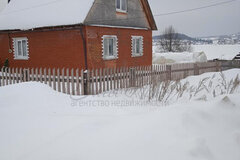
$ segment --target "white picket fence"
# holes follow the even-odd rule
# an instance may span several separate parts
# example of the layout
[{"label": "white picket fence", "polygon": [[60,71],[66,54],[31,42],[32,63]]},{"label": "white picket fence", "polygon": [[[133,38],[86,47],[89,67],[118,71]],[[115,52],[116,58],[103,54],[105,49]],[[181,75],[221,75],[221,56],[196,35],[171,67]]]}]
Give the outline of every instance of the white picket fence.
[{"label": "white picket fence", "polygon": [[106,68],[102,69],[84,70],[77,69],[43,68],[2,68],[0,75],[0,86],[4,86],[19,83],[33,81],[40,82],[48,85],[55,90],[66,94],[79,95],[93,95],[112,90],[135,87],[139,87],[151,84],[153,80],[161,82],[161,81],[172,80],[179,80],[191,75],[197,75],[206,72],[219,71],[221,67],[220,62],[208,62],[204,63],[186,63],[182,64],[162,65],[141,66],[135,67]]}]

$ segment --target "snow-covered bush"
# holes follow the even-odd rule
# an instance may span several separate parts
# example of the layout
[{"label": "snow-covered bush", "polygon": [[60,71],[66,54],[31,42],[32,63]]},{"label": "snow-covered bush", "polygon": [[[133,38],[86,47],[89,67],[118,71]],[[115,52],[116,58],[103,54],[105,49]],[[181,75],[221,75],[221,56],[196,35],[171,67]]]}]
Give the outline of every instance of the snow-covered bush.
[{"label": "snow-covered bush", "polygon": [[163,105],[170,104],[177,101],[194,99],[197,100],[202,100],[206,101],[209,99],[214,98],[221,95],[239,93],[240,79],[238,75],[234,78],[228,80],[223,72],[219,74],[215,74],[209,77],[205,77],[197,81],[197,80],[193,83],[187,80],[188,78],[181,81],[166,81],[160,82],[153,79],[152,84],[144,87],[131,89],[127,89],[126,94],[129,96],[133,95],[137,96],[141,99],[147,100],[151,102],[158,102]]}]

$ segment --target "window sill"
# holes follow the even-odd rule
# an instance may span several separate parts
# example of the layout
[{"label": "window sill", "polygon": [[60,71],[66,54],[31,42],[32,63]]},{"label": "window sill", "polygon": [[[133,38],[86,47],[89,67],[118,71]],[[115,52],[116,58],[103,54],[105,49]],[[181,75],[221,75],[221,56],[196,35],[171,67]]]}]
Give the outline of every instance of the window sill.
[{"label": "window sill", "polygon": [[14,60],[28,60],[30,58],[28,57],[17,57],[19,58],[14,58]]},{"label": "window sill", "polygon": [[118,59],[118,57],[104,57],[103,60],[114,60]]},{"label": "window sill", "polygon": [[118,9],[116,9],[116,13],[118,14],[122,14],[126,15],[127,13],[127,11]]},{"label": "window sill", "polygon": [[132,54],[133,59],[135,57],[142,57],[144,55],[142,54]]}]

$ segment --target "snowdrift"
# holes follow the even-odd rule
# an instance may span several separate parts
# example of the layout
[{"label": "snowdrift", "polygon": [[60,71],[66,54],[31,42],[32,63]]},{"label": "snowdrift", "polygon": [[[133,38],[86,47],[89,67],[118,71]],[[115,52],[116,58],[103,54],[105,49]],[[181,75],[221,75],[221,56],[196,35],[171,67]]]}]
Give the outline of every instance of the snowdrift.
[{"label": "snowdrift", "polygon": [[[175,63],[197,62],[205,62],[207,58],[207,60],[212,60],[216,59],[225,60],[232,60],[240,51],[240,45],[193,45],[193,52],[189,53],[183,53],[177,54],[179,53],[174,54],[170,53],[160,53],[160,51],[157,45],[155,44],[153,44],[153,63],[156,64]],[[203,53],[205,54],[200,54]]]},{"label": "snowdrift", "polygon": [[[134,96],[127,96],[123,94],[110,95],[104,94],[94,97],[90,96],[84,97],[72,97],[54,91],[46,85],[30,82],[0,88],[0,159],[5,160],[14,160],[18,159],[31,160],[40,160],[44,159],[51,160],[64,160],[68,159],[75,160],[83,159],[94,160],[124,160],[154,160],[159,159],[174,160],[178,159],[183,160],[197,160],[201,159],[216,160],[240,160],[240,103],[239,94],[220,96],[209,101],[182,101],[166,107],[152,106],[147,103],[143,108],[136,105],[129,105],[126,107],[118,107],[119,102],[123,102],[135,100],[137,102],[141,101]],[[217,73],[207,73],[202,75],[189,77],[186,80],[195,85],[197,80],[212,76]],[[240,69],[236,69],[224,72],[229,80],[240,74]],[[78,106],[74,105],[73,101],[78,101],[86,105]],[[109,106],[101,106],[104,102],[108,102]]]},{"label": "snowdrift", "polygon": [[154,53],[153,56],[153,64],[163,64],[180,63],[188,63],[203,62],[207,62],[207,57],[205,53],[203,52],[193,52],[195,53],[187,52],[176,53],[174,52],[170,52],[168,53]]},{"label": "snowdrift", "polygon": [[207,56],[208,60],[218,59],[223,60],[232,60],[240,51],[240,45],[194,45],[193,47],[195,52],[204,52]]}]

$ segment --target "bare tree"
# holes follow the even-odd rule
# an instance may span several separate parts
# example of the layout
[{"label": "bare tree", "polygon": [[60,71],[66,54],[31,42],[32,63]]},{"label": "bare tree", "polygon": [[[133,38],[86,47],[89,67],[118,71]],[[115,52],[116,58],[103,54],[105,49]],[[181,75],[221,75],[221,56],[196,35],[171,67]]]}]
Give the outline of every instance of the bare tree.
[{"label": "bare tree", "polygon": [[173,26],[168,26],[164,31],[162,36],[160,40],[160,44],[161,50],[163,50],[165,52],[177,52],[190,51],[192,50],[190,42],[185,42],[180,38],[178,33],[175,30]]}]

